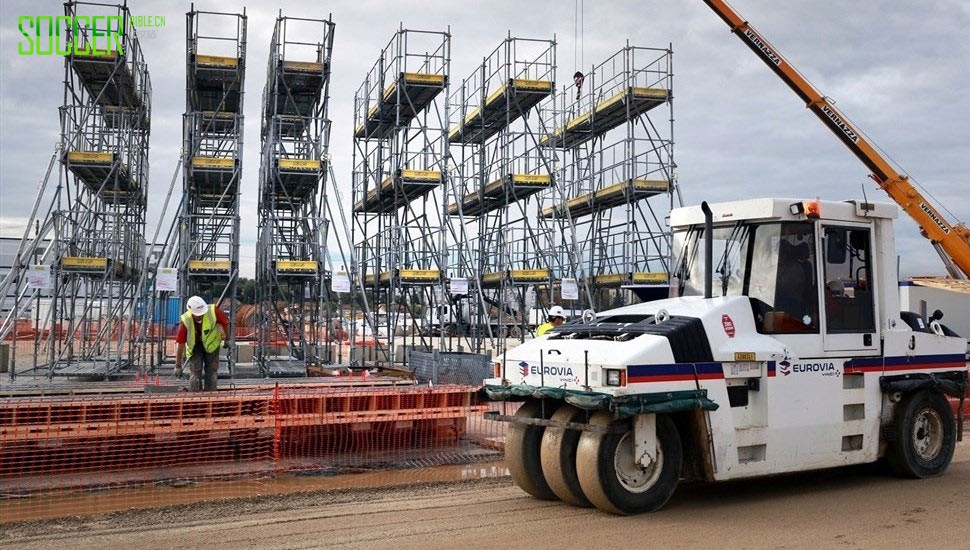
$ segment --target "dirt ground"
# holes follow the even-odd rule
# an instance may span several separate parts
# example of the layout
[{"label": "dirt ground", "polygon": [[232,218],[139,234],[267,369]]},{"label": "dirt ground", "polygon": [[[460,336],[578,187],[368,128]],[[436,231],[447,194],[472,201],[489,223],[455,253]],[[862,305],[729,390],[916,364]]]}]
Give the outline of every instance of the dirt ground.
[{"label": "dirt ground", "polygon": [[533,499],[514,486],[508,477],[453,483],[433,483],[381,489],[351,489],[223,501],[49,521],[0,524],[0,546],[6,549],[120,548],[265,549],[336,548],[358,549],[499,548],[595,548],[636,546],[651,548],[768,548],[773,549],[970,548],[970,441],[959,442],[954,460],[944,477],[925,480],[907,480],[887,476],[875,467],[855,467],[749,481],[681,486],[665,508],[654,514],[624,517]]}]

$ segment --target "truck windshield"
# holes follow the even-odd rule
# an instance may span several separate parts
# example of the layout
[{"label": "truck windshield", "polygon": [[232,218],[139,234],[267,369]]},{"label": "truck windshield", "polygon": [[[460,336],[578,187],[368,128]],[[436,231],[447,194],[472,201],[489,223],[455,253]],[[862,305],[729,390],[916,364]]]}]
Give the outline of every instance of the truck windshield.
[{"label": "truck windshield", "polygon": [[[713,296],[742,295],[747,263],[750,225],[739,223],[729,227],[715,227],[713,231]],[[704,295],[704,248],[703,227],[692,227],[687,230],[674,232],[674,250],[678,250],[680,255],[675,263],[681,296]]]},{"label": "truck windshield", "polygon": [[[773,222],[754,224],[740,222],[731,226],[715,227],[713,231],[713,296],[747,296],[751,298],[759,331],[771,333],[798,332],[812,332],[818,329],[818,301],[817,297],[814,226],[809,222]],[[676,279],[672,285],[672,296],[704,296],[704,242],[702,226],[693,226],[674,232],[674,250],[678,251]]]}]

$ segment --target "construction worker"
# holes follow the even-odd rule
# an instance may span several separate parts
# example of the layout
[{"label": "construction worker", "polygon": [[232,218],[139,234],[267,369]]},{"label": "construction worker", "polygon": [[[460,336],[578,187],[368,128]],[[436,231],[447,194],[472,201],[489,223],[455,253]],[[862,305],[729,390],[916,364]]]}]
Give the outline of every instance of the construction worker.
[{"label": "construction worker", "polygon": [[539,326],[536,331],[536,337],[541,336],[559,325],[563,324],[566,319],[565,313],[562,307],[557,305],[555,305],[550,308],[547,321]]},{"label": "construction worker", "polygon": [[229,329],[229,322],[227,316],[213,305],[209,305],[200,296],[192,296],[187,302],[187,310],[180,318],[180,326],[176,338],[177,348],[176,353],[175,376],[180,378],[183,374],[183,357],[187,360],[190,373],[190,391],[215,391],[219,365],[219,348]]},{"label": "construction worker", "polygon": [[576,94],[576,98],[578,101],[581,97],[581,90],[584,82],[585,76],[581,71],[575,72],[573,77],[575,86],[577,90]]}]

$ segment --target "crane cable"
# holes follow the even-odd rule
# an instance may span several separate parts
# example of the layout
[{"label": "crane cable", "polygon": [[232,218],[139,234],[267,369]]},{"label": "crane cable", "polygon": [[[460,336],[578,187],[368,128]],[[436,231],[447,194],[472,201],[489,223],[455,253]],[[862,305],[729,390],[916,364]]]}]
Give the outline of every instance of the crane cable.
[{"label": "crane cable", "polygon": [[584,0],[574,0],[574,65],[579,71],[584,64],[584,13]]}]

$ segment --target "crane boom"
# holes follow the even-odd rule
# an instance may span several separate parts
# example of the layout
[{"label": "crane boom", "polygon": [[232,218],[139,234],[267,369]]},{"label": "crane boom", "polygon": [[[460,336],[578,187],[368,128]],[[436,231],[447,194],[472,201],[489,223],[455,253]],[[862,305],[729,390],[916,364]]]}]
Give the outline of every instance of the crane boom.
[{"label": "crane boom", "polygon": [[704,0],[728,25],[734,33],[780,77],[806,104],[816,115],[866,166],[872,172],[871,177],[919,226],[922,232],[937,248],[943,252],[962,273],[964,278],[970,277],[970,230],[962,223],[953,225],[909,182],[907,176],[901,174],[876,150],[832,103],[795,70],[793,66],[762,36],[730,6],[724,0]]}]

